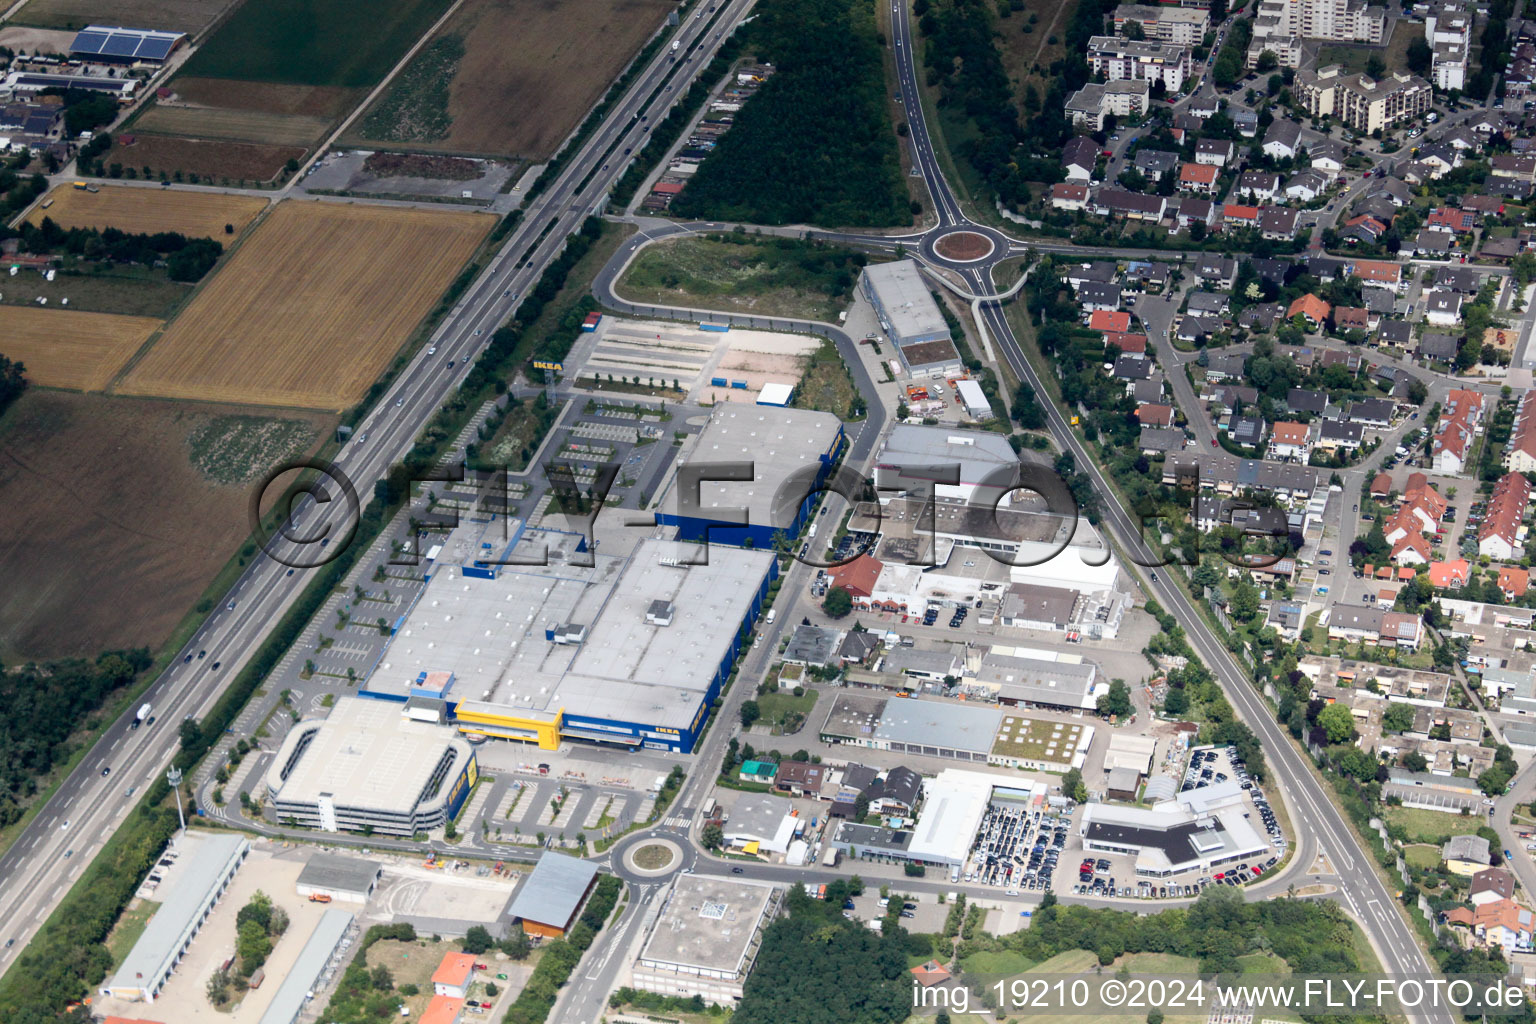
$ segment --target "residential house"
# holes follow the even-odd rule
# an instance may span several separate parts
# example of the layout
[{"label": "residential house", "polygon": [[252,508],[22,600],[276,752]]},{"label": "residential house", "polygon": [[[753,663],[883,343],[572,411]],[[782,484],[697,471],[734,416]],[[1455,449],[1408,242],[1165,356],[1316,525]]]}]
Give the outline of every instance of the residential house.
[{"label": "residential house", "polygon": [[1263,153],[1276,160],[1282,160],[1294,158],[1301,148],[1301,127],[1287,119],[1276,118],[1266,132],[1262,146]]},{"label": "residential house", "polygon": [[1524,473],[1510,472],[1503,475],[1496,483],[1489,497],[1483,520],[1478,526],[1478,553],[1497,561],[1513,560],[1521,549],[1521,532],[1533,491]]},{"label": "residential house", "polygon": [[1390,228],[1371,214],[1362,213],[1348,219],[1340,234],[1344,239],[1363,244],[1375,244]]},{"label": "residential house", "polygon": [[1301,315],[1311,330],[1317,330],[1326,322],[1332,309],[1326,301],[1311,292],[1293,301],[1287,311],[1287,319]]},{"label": "residential house", "polygon": [[1349,421],[1360,423],[1368,427],[1386,429],[1392,422],[1395,404],[1385,399],[1365,399],[1349,403],[1347,417]]},{"label": "residential house", "polygon": [[1324,420],[1321,424],[1316,447],[1324,450],[1335,451],[1350,451],[1357,450],[1363,442],[1364,427],[1360,424],[1336,420]]},{"label": "residential house", "polygon": [[1465,834],[1453,836],[1442,846],[1442,859],[1453,873],[1469,878],[1491,865],[1491,854],[1488,840],[1479,836]]},{"label": "residential house", "polygon": [[1288,200],[1296,202],[1307,203],[1313,201],[1325,192],[1329,183],[1324,175],[1316,170],[1306,169],[1292,175],[1285,184],[1283,193]]},{"label": "residential house", "polygon": [[1418,339],[1416,353],[1423,360],[1437,360],[1447,362],[1453,361],[1459,347],[1459,339],[1451,335],[1435,332],[1427,332]]},{"label": "residential house", "polygon": [[1078,301],[1084,311],[1090,312],[1119,310],[1122,303],[1121,287],[1117,284],[1103,284],[1095,282],[1087,282],[1079,288],[1077,294]]},{"label": "residential house", "polygon": [[1341,307],[1333,307],[1332,315],[1335,330],[1339,332],[1354,330],[1368,332],[1370,328],[1370,315],[1366,309],[1359,307]]},{"label": "residential house", "polygon": [[1274,423],[1271,429],[1270,454],[1282,458],[1293,458],[1301,462],[1306,462],[1310,454],[1312,443],[1310,428],[1306,423],[1287,421]]},{"label": "residential house", "polygon": [[1216,288],[1230,290],[1234,285],[1238,267],[1236,260],[1231,257],[1202,253],[1196,256],[1193,266],[1193,274],[1207,285],[1214,285]]},{"label": "residential house", "polygon": [[1475,907],[1503,899],[1512,899],[1515,892],[1514,877],[1509,871],[1497,868],[1488,868],[1473,874],[1468,897]]},{"label": "residential house", "polygon": [[1280,193],[1280,175],[1270,172],[1254,170],[1241,173],[1235,188],[1235,194],[1244,198],[1250,202],[1272,202]]},{"label": "residential house", "polygon": [[1150,149],[1139,149],[1133,160],[1133,167],[1147,178],[1156,181],[1180,169],[1181,161],[1178,154],[1170,151]]},{"label": "residential house", "polygon": [[1381,344],[1399,348],[1406,348],[1413,340],[1412,326],[1404,320],[1384,320],[1379,323],[1377,334],[1378,340]]},{"label": "residential house", "polygon": [[1298,210],[1270,205],[1260,208],[1258,220],[1258,228],[1263,238],[1276,241],[1287,241],[1295,238],[1299,216]]},{"label": "residential house", "polygon": [[1308,389],[1292,388],[1287,391],[1286,405],[1292,412],[1317,416],[1325,415],[1330,406],[1329,396],[1324,392]]},{"label": "residential house", "polygon": [[1417,233],[1412,243],[1414,255],[1419,258],[1430,259],[1446,259],[1454,247],[1454,236],[1447,232],[1425,228]]},{"label": "residential house", "polygon": [[1442,206],[1431,210],[1425,221],[1425,227],[1433,229],[1441,229],[1457,234],[1471,233],[1477,228],[1477,215],[1469,210]]},{"label": "residential house", "polygon": [[1131,318],[1128,312],[1120,311],[1098,310],[1090,314],[1087,326],[1093,330],[1107,332],[1128,332],[1131,324]]},{"label": "residential house", "polygon": [[1087,183],[1092,179],[1100,154],[1098,146],[1090,139],[1084,136],[1077,136],[1067,142],[1062,151],[1061,163],[1065,170],[1068,182],[1073,183]]},{"label": "residential house", "polygon": [[1432,290],[1425,295],[1423,308],[1425,319],[1428,323],[1438,326],[1456,326],[1462,322],[1462,310],[1465,296],[1455,292]]},{"label": "residential house", "polygon": [[1195,151],[1197,163],[1219,167],[1224,167],[1232,160],[1234,153],[1234,143],[1229,140],[1217,139],[1201,139],[1197,142]]},{"label": "residential house", "polygon": [[1187,163],[1182,166],[1179,183],[1181,189],[1209,196],[1213,193],[1218,173],[1217,166],[1194,163]]},{"label": "residential house", "polygon": [[1161,220],[1166,210],[1167,200],[1163,197],[1128,191],[1122,189],[1104,188],[1099,190],[1094,200],[1093,211],[1101,216],[1121,216],[1129,220],[1155,222]]},{"label": "residential house", "polygon": [[1049,201],[1052,208],[1072,212],[1081,211],[1085,209],[1090,194],[1088,185],[1064,182],[1052,184],[1049,194]]},{"label": "residential house", "polygon": [[1422,639],[1422,620],[1418,615],[1374,608],[1339,605],[1333,609],[1328,626],[1330,638],[1376,646],[1387,646],[1417,649]]}]

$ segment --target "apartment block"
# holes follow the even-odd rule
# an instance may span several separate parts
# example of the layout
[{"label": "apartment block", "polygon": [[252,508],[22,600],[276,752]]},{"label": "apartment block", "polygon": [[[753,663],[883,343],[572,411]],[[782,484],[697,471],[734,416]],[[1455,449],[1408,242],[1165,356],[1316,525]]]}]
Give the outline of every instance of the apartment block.
[{"label": "apartment block", "polygon": [[1339,65],[1331,65],[1314,72],[1303,72],[1297,76],[1296,83],[1300,100],[1313,117],[1334,116],[1362,135],[1390,129],[1422,114],[1430,108],[1433,90],[1428,82],[1417,76],[1396,72],[1377,80],[1363,74],[1344,75]]},{"label": "apartment block", "polygon": [[1170,94],[1180,90],[1191,69],[1190,48],[1170,43],[1128,40],[1117,36],[1093,36],[1089,42],[1087,55],[1094,74],[1104,76],[1108,81],[1127,80],[1143,80],[1151,84],[1161,83]]},{"label": "apartment block", "polygon": [[1158,5],[1122,4],[1114,11],[1113,20],[1116,33],[1124,36],[1126,24],[1138,23],[1147,40],[1193,47],[1200,44],[1210,27],[1209,11],[1198,8],[1187,8]]},{"label": "apartment block", "polygon": [[1106,83],[1088,83],[1070,97],[1066,105],[1066,111],[1076,126],[1088,126],[1094,131],[1103,130],[1106,117],[1113,115],[1122,119],[1143,116],[1148,108],[1150,88],[1145,80],[1119,80]]}]

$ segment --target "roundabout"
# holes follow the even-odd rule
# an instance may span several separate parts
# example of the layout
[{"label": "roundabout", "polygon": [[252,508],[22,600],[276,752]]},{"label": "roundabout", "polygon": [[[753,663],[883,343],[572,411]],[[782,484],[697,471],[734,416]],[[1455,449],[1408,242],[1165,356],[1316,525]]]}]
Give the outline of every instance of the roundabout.
[{"label": "roundabout", "polygon": [[951,230],[937,237],[933,242],[933,250],[940,257],[952,263],[961,264],[975,263],[987,259],[996,251],[996,243],[989,236],[973,230]]},{"label": "roundabout", "polygon": [[630,845],[622,853],[622,864],[628,872],[640,878],[660,878],[671,874],[682,866],[684,850],[673,840],[654,837],[648,837]]}]

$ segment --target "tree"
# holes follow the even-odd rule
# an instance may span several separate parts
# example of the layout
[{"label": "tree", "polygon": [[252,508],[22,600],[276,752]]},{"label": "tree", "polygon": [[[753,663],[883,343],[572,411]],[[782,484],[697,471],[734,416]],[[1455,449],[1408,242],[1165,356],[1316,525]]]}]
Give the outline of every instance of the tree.
[{"label": "tree", "polygon": [[1486,796],[1495,796],[1502,795],[1506,790],[1512,777],[1512,773],[1506,765],[1497,763],[1477,777],[1477,783]]},{"label": "tree", "polygon": [[264,927],[257,920],[248,919],[237,927],[237,952],[240,962],[240,973],[248,977],[263,965],[271,951],[272,943]]},{"label": "tree", "polygon": [[1354,734],[1353,717],[1348,706],[1341,703],[1334,703],[1323,708],[1317,715],[1317,723],[1324,731],[1330,743],[1342,743],[1348,741]]},{"label": "tree", "polygon": [[1536,279],[1536,255],[1528,252],[1523,252],[1514,257],[1511,263],[1511,272],[1515,279],[1517,284],[1523,287]]},{"label": "tree", "polygon": [[1113,716],[1122,720],[1134,711],[1129,689],[1123,680],[1113,679],[1106,693],[1099,697],[1096,705],[1098,713],[1106,717]]},{"label": "tree", "polygon": [[1385,75],[1387,69],[1385,63],[1380,56],[1373,54],[1367,61],[1365,74],[1372,79],[1379,79]]},{"label": "tree", "polygon": [[520,927],[511,929],[506,938],[499,945],[500,951],[515,961],[521,961],[529,955],[531,947],[527,934]]},{"label": "tree", "polygon": [[1227,87],[1234,85],[1243,72],[1243,59],[1232,46],[1225,46],[1218,55],[1212,69],[1213,79],[1218,86]]},{"label": "tree", "polygon": [[1171,716],[1176,715],[1181,715],[1187,711],[1188,705],[1188,697],[1185,688],[1170,686],[1165,696],[1163,707],[1164,713]]},{"label": "tree", "polygon": [[1081,773],[1078,769],[1073,768],[1063,775],[1061,786],[1063,794],[1080,803],[1086,802],[1088,798],[1088,792]]},{"label": "tree", "polygon": [[1402,733],[1413,727],[1415,716],[1415,711],[1412,705],[1394,701],[1390,703],[1383,715],[1382,726],[1384,731],[1396,733]]},{"label": "tree", "polygon": [[830,590],[823,603],[823,611],[829,618],[838,619],[846,617],[852,611],[853,605],[852,596],[844,587],[836,587]]},{"label": "tree", "polygon": [[1245,579],[1239,581],[1233,589],[1230,605],[1230,610],[1234,618],[1241,622],[1248,622],[1256,616],[1259,605],[1259,597],[1257,589]]},{"label": "tree", "polygon": [[1278,56],[1271,50],[1265,49],[1260,54],[1256,62],[1255,68],[1257,72],[1262,73],[1271,71],[1279,66]]},{"label": "tree", "polygon": [[1417,751],[1412,751],[1405,755],[1402,761],[1403,767],[1409,771],[1414,772],[1422,772],[1427,770],[1428,764],[1427,760],[1422,754]]},{"label": "tree", "polygon": [[1141,23],[1133,19],[1128,19],[1121,30],[1125,39],[1139,41],[1146,39],[1143,27]]},{"label": "tree", "polygon": [[476,956],[482,955],[495,945],[495,941],[487,929],[479,925],[475,925],[468,929],[462,943],[462,950],[466,953]]},{"label": "tree", "polygon": [[700,840],[706,849],[714,850],[720,848],[724,840],[722,827],[715,824],[708,824],[701,830]]},{"label": "tree", "polygon": [[371,985],[376,991],[387,992],[393,990],[393,979],[392,974],[386,966],[380,965],[373,969],[370,975]]},{"label": "tree", "polygon": [[188,717],[182,721],[178,729],[181,750],[196,749],[202,743],[202,730],[198,721]]},{"label": "tree", "polygon": [[756,701],[748,700],[743,702],[739,710],[740,720],[744,729],[748,729],[760,719],[761,715],[760,707]]},{"label": "tree", "polygon": [[1433,51],[1427,40],[1422,36],[1417,36],[1409,43],[1406,53],[1406,62],[1410,71],[1422,77],[1427,77],[1432,69],[1433,57]]}]

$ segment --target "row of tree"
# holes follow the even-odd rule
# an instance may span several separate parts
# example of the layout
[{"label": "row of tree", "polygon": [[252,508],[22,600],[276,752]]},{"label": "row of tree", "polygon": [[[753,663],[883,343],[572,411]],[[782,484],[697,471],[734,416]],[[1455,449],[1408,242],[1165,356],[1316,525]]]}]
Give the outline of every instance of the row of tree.
[{"label": "row of tree", "polygon": [[214,265],[223,252],[222,244],[210,238],[190,238],[177,232],[131,233],[112,228],[99,229],[88,227],[62,228],[48,216],[39,225],[24,222],[18,229],[4,233],[1,237],[19,237],[25,251],[41,254],[65,254],[87,260],[137,264],[152,266],[163,261],[171,280],[189,282],[200,280]]}]

